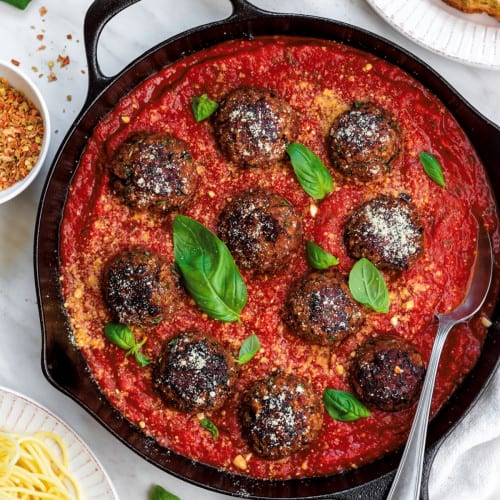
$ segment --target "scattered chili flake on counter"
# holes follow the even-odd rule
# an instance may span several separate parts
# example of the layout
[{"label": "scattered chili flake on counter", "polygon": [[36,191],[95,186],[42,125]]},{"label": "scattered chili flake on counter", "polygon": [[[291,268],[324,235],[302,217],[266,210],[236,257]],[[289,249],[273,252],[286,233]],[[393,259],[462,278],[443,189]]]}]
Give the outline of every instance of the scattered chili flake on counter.
[{"label": "scattered chili flake on counter", "polygon": [[60,65],[61,68],[68,65],[70,62],[69,56],[65,55],[67,56],[58,55],[57,61]]},{"label": "scattered chili flake on counter", "polygon": [[5,78],[0,78],[0,190],[5,189],[27,176],[36,163],[40,153],[44,129],[42,118],[37,108],[20,92],[11,86]]}]

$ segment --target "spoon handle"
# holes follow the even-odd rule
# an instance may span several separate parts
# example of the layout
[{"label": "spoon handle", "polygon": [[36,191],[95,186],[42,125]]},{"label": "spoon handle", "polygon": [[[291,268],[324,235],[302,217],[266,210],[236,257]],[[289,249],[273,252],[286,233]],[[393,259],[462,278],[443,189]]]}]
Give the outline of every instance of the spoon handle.
[{"label": "spoon handle", "polygon": [[439,318],[439,324],[428,365],[418,405],[405,449],[393,483],[386,500],[418,500],[420,493],[423,461],[427,431],[428,421],[437,371],[442,350],[449,332],[455,323],[454,321]]}]

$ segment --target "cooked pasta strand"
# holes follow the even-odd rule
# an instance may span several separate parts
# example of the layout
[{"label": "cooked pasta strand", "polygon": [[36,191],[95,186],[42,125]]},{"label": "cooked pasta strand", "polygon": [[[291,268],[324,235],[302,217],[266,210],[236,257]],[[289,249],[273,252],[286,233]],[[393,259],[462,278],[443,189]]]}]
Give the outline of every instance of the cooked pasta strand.
[{"label": "cooked pasta strand", "polygon": [[80,486],[69,470],[69,462],[67,448],[62,439],[55,433],[42,431],[31,435],[23,435],[14,433],[0,432],[0,500],[16,499],[31,500],[41,499],[54,500],[80,500],[82,496]]}]

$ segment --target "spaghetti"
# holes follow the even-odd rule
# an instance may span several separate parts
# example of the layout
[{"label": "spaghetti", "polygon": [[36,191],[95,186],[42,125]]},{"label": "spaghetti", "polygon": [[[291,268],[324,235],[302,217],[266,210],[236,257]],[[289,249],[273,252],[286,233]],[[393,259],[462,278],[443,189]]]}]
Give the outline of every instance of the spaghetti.
[{"label": "spaghetti", "polygon": [[82,498],[80,487],[77,481],[70,472],[68,467],[69,463],[66,445],[56,433],[41,431],[30,435],[26,435],[7,432],[0,432],[0,500],[11,499],[26,499],[78,500]]}]

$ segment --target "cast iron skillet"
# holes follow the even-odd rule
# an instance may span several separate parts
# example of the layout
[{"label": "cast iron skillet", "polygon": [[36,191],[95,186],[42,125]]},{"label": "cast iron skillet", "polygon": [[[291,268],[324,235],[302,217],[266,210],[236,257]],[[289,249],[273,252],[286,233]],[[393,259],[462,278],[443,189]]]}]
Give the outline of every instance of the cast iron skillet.
[{"label": "cast iron skillet", "polygon": [[[401,455],[400,450],[359,469],[333,476],[297,480],[277,481],[256,480],[216,470],[211,467],[197,463],[162,448],[127,421],[104,399],[89,375],[84,359],[70,341],[69,328],[59,282],[59,229],[70,184],[89,136],[100,119],[114,108],[117,101],[143,81],[167,65],[187,55],[226,40],[261,35],[299,35],[338,41],[369,52],[402,68],[436,94],[452,113],[468,135],[487,170],[495,193],[500,194],[500,170],[498,166],[500,155],[500,129],[477,112],[435,72],[411,54],[382,38],[346,24],[309,16],[275,14],[260,10],[244,0],[231,0],[233,12],[229,18],[185,32],[158,45],[137,59],[116,76],[108,78],[102,74],[97,61],[97,43],[103,27],[116,14],[138,0],[97,0],[88,10],[84,24],[85,44],[89,70],[89,91],[84,107],[63,141],[49,172],[40,201],[35,234],[34,265],[42,333],[42,369],[49,382],[76,401],[118,438],[141,456],[162,469],[200,486],[232,495],[256,498],[313,498],[376,499],[385,498]],[[427,479],[432,459],[440,442],[459,420],[482,391],[496,367],[500,346],[493,332],[489,332],[480,358],[476,366],[440,413],[433,420],[429,428],[425,475]]]}]

